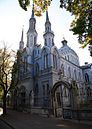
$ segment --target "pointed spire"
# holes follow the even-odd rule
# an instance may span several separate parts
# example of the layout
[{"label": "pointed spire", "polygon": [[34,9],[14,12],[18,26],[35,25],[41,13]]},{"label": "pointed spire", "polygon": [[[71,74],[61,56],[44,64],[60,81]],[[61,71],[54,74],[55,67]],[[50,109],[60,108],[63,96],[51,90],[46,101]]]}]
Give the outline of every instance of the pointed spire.
[{"label": "pointed spire", "polygon": [[22,28],[22,31],[21,40],[19,44],[19,50],[23,50],[24,46],[23,36],[24,32],[24,28]]},{"label": "pointed spire", "polygon": [[23,42],[23,38],[24,30],[24,25],[22,29],[21,41]]},{"label": "pointed spire", "polygon": [[51,29],[51,22],[49,21],[48,10],[46,10],[46,15],[45,28],[45,32],[43,36],[44,38],[44,45],[49,46],[47,47],[52,47],[54,44],[54,34],[52,30]]},{"label": "pointed spire", "polygon": [[46,21],[49,21],[48,11],[46,11]]},{"label": "pointed spire", "polygon": [[34,2],[33,4],[32,13],[31,18],[34,18]]}]

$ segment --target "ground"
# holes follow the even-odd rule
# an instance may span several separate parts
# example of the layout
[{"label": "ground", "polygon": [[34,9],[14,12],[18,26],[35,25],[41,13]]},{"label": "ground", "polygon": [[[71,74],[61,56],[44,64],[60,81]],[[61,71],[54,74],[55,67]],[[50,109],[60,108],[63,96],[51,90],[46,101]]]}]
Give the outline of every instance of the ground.
[{"label": "ground", "polygon": [[65,120],[61,118],[57,118],[51,117],[49,118],[45,116],[33,115],[29,113],[25,113],[12,110],[8,110],[8,112],[6,116],[1,116],[1,119],[7,123],[11,126],[15,128],[13,129],[92,129],[92,124],[91,122],[83,121],[79,121],[81,122],[74,120]]}]

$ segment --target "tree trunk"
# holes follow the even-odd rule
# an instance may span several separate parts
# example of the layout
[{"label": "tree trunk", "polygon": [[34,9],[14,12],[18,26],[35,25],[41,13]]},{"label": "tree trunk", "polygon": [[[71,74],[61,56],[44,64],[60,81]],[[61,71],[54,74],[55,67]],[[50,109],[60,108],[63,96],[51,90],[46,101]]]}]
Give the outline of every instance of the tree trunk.
[{"label": "tree trunk", "polygon": [[6,112],[6,96],[7,94],[5,90],[4,89],[3,100],[3,113],[5,116]]}]

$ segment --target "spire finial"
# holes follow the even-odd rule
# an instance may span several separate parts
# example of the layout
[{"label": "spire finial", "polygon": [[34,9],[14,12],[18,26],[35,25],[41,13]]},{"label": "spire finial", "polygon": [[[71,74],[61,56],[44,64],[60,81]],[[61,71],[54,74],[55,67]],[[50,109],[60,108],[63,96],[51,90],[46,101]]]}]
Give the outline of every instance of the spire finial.
[{"label": "spire finial", "polygon": [[24,46],[23,37],[24,30],[24,26],[23,25],[22,31],[21,40],[19,44],[19,50],[23,50]]},{"label": "spire finial", "polygon": [[49,21],[48,10],[46,10],[46,21]]},{"label": "spire finial", "polygon": [[22,30],[21,40],[23,43],[23,38],[24,28],[24,24]]},{"label": "spire finial", "polygon": [[62,42],[63,46],[66,46],[67,45],[67,41],[64,36],[63,34],[63,41]]},{"label": "spire finial", "polygon": [[34,0],[33,1],[32,13],[31,17],[34,18]]}]

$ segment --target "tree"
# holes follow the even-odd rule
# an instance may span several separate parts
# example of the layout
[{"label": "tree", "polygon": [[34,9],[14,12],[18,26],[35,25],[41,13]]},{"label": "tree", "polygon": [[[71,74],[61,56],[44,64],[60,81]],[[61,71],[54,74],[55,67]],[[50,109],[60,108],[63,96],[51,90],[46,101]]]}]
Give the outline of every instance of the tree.
[{"label": "tree", "polygon": [[5,45],[3,49],[2,47],[0,50],[0,86],[3,90],[3,114],[6,114],[6,103],[7,95],[11,89],[12,87],[11,82],[12,78],[11,74],[12,72],[12,68],[14,60],[14,55],[15,55],[13,51],[9,51],[7,47]]},{"label": "tree", "polygon": [[[71,28],[70,30],[74,32],[74,35],[78,35],[78,40],[81,45],[82,48],[86,47],[88,44],[92,49],[92,0],[60,0],[60,6],[61,8],[65,8],[68,11],[73,15],[75,16],[75,17],[71,24]],[[47,9],[50,4],[52,0],[33,0],[34,2],[34,9],[35,13],[37,16],[41,16],[42,13]],[[28,4],[29,6],[31,0],[18,0],[21,7],[25,10],[27,10]]]},{"label": "tree", "polygon": [[17,0],[19,1],[19,5],[26,11],[27,11],[27,7],[29,6],[32,1],[33,3],[34,7],[33,5],[34,9],[34,12],[36,16],[42,16],[42,13],[46,11],[48,7],[48,5],[49,7],[52,0]]},{"label": "tree", "polygon": [[60,0],[60,4],[61,2],[60,6],[61,8],[65,8],[67,11],[71,12],[71,14],[75,16],[75,18],[72,22],[71,25],[71,29],[74,33],[75,34],[79,35],[78,36],[79,43],[83,44],[82,45],[81,47],[83,48],[89,44],[89,46],[91,46],[92,48],[92,0],[66,0],[68,1],[64,0]]}]

